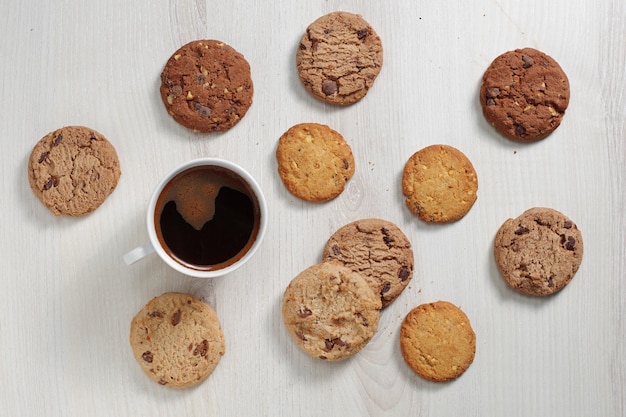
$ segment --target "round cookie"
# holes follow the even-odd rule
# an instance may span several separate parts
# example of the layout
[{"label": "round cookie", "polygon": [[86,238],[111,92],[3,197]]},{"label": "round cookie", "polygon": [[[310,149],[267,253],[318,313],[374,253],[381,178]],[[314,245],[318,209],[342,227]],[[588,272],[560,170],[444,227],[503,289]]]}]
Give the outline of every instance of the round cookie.
[{"label": "round cookie", "polygon": [[355,163],[351,148],[341,134],[325,125],[313,123],[302,123],[291,127],[280,137],[276,151],[276,156],[280,178],[289,192],[301,199],[312,202],[323,202],[333,199],[342,193],[347,183],[353,176],[355,169]]},{"label": "round cookie", "polygon": [[435,382],[444,382],[452,380],[464,373],[473,361],[476,349],[476,336],[467,317],[463,311],[456,306],[446,301],[439,301],[417,306],[409,312],[402,323],[400,333],[400,342],[401,352],[405,361],[418,375],[427,380]]},{"label": "round cookie", "polygon": [[188,294],[169,292],[152,299],[132,320],[130,330],[130,342],[135,358],[149,378],[162,385],[172,388],[187,388],[201,383],[214,371],[225,351],[225,342],[218,318],[214,310],[198,298]]},{"label": "round cookie", "polygon": [[462,152],[455,148],[447,145],[432,145],[418,151],[411,156],[405,165],[402,178],[402,189],[407,207],[423,221],[431,223],[446,223],[459,220],[467,214],[477,199],[478,182],[476,173],[471,162]]},{"label": "round cookie", "polygon": [[120,165],[116,151],[112,144],[99,132],[83,126],[67,126],[46,134],[35,146],[30,155],[28,165],[28,178],[31,189],[40,201],[55,215],[82,216],[96,210],[116,188],[121,174]]},{"label": "round cookie", "polygon": [[228,130],[242,119],[251,105],[254,91],[249,64],[242,54],[223,42],[215,40],[198,40],[185,44],[170,57],[162,71],[160,93],[164,104],[168,112],[180,124],[192,130],[205,133]]},{"label": "round cookie", "polygon": [[376,294],[380,296],[383,308],[387,306],[395,300],[407,286],[413,276],[414,258],[411,243],[403,232],[394,224],[385,220],[373,218],[354,221],[340,228],[328,239],[323,251],[323,261],[336,260],[363,276]]},{"label": "round cookie", "polygon": [[569,103],[570,91],[568,78],[560,66],[554,59],[542,52],[531,48],[525,48],[507,52],[497,57],[484,73],[480,90],[480,100],[484,117],[499,133],[512,140],[527,142],[543,139],[559,126]]},{"label": "round cookie", "polygon": [[345,359],[357,353],[371,340],[377,329],[380,317],[381,301],[362,276],[336,262],[324,262],[308,268],[296,276],[285,290],[282,302],[282,313],[285,326],[291,337],[300,348],[312,357],[330,361]]},{"label": "round cookie", "polygon": [[518,217],[505,221],[496,233],[494,244],[494,256],[498,270],[509,286],[521,293],[534,296],[543,296],[553,294],[565,287],[572,279],[581,264],[583,255],[583,245],[582,234],[574,222],[560,212],[550,208],[535,207],[527,210]]},{"label": "round cookie", "polygon": [[296,63],[299,76],[306,89],[315,97],[325,102],[337,105],[348,105],[356,102],[363,98],[372,86],[381,69],[383,61],[383,50],[381,40],[372,27],[359,15],[346,12],[333,12],[319,18],[309,25],[300,42],[296,57]]}]

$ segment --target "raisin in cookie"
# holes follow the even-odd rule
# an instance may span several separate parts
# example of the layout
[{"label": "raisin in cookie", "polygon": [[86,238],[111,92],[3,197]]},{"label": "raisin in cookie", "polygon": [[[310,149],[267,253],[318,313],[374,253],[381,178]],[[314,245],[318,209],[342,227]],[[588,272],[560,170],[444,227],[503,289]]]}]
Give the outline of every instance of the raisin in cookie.
[{"label": "raisin in cookie", "polygon": [[380,317],[381,301],[362,276],[337,262],[324,262],[308,268],[296,276],[289,284],[284,293],[282,303],[282,313],[285,326],[291,337],[300,348],[312,357],[330,361],[345,359],[357,353],[369,342],[376,332]]},{"label": "raisin in cookie", "polygon": [[299,76],[306,89],[315,97],[325,102],[338,105],[346,105],[354,103],[363,98],[372,86],[381,69],[383,61],[383,50],[381,40],[372,27],[359,15],[346,12],[333,12],[319,18],[310,25],[301,39],[296,56],[296,63]]},{"label": "raisin in cookie", "polygon": [[445,223],[459,220],[467,214],[477,199],[478,180],[475,170],[471,162],[459,149],[446,145],[432,145],[418,151],[411,156],[405,165],[402,178],[402,189],[407,207],[423,221],[431,223]]},{"label": "raisin in cookie", "polygon": [[583,245],[582,234],[574,222],[560,212],[550,208],[535,207],[527,210],[518,217],[504,222],[496,234],[494,245],[494,255],[498,270],[509,286],[521,293],[536,296],[543,296],[555,293],[563,288],[572,280],[582,261],[583,253]]},{"label": "raisin in cookie", "polygon": [[162,71],[160,93],[164,104],[169,114],[181,125],[198,132],[209,132],[224,131],[230,129],[242,119],[251,105],[254,91],[249,64],[242,54],[223,42],[215,40],[197,40],[184,45],[170,57]]},{"label": "raisin in cookie", "polygon": [[424,379],[435,382],[446,382],[457,378],[465,372],[474,360],[476,348],[476,336],[466,315],[460,308],[446,301],[439,301],[417,306],[407,314],[401,326],[400,337],[400,345],[402,354],[409,367]]},{"label": "raisin in cookie", "polygon": [[360,273],[368,282],[376,294],[380,296],[383,307],[389,306],[403,291],[413,277],[414,258],[411,243],[403,232],[394,224],[385,220],[373,218],[356,220],[340,228],[329,238],[323,251],[323,260],[337,260],[354,271]]},{"label": "raisin in cookie", "polygon": [[120,165],[115,148],[102,134],[92,129],[81,126],[67,126],[49,133],[35,145],[29,157],[28,176],[30,187],[39,200],[55,215],[82,216],[96,210],[116,188],[121,174]]},{"label": "raisin in cookie", "polygon": [[218,318],[214,310],[198,298],[188,294],[169,292],[151,300],[132,320],[130,331],[130,342],[135,358],[148,377],[159,384],[172,388],[187,388],[201,383],[214,371],[225,351],[224,338]]},{"label": "raisin in cookie", "polygon": [[325,125],[313,123],[303,123],[290,127],[279,139],[276,151],[276,156],[280,178],[289,192],[301,199],[312,202],[323,202],[333,199],[342,193],[347,183],[353,176],[355,169],[355,163],[351,148],[341,134]]},{"label": "raisin in cookie", "polygon": [[484,116],[489,123],[500,133],[509,139],[526,142],[543,139],[555,130],[560,124],[569,103],[570,89],[568,78],[560,66],[554,59],[542,52],[531,48],[525,48],[507,52],[497,57],[484,73],[480,90],[480,100]]}]

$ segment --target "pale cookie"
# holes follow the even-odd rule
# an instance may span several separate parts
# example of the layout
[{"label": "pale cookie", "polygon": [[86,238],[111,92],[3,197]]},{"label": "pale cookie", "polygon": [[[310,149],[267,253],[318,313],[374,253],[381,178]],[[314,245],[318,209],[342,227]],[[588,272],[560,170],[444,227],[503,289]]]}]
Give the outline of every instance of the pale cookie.
[{"label": "pale cookie", "polygon": [[477,198],[478,181],[476,172],[470,160],[459,150],[451,146],[438,144],[429,146],[420,150],[412,155],[405,165],[402,178],[402,190],[405,197],[406,206],[423,221],[431,223],[446,223],[459,220],[467,214],[473,205]]},{"label": "pale cookie", "polygon": [[254,90],[249,64],[241,53],[225,43],[217,40],[196,40],[183,45],[170,57],[162,71],[160,93],[165,107],[170,115],[180,124],[195,131],[208,133],[229,130],[242,119],[252,104]]},{"label": "pale cookie", "polygon": [[534,141],[545,138],[559,126],[568,106],[570,95],[570,88],[568,78],[560,66],[554,59],[542,52],[532,48],[525,48],[506,52],[496,58],[484,73],[480,90],[480,100],[484,117],[500,133],[510,139],[526,142]]},{"label": "pale cookie", "polygon": [[55,215],[81,216],[96,210],[116,188],[121,174],[120,165],[115,148],[105,137],[95,130],[81,126],[67,126],[49,133],[35,145],[29,157],[28,176],[30,187],[39,200]]},{"label": "pale cookie", "polygon": [[153,381],[171,388],[187,388],[201,383],[214,371],[225,351],[225,341],[217,315],[211,307],[196,297],[188,294],[169,292],[153,299],[135,316],[131,323],[130,334],[130,342],[135,358],[143,370]]},{"label": "pale cookie", "polygon": [[534,296],[543,296],[555,293],[563,288],[572,280],[582,261],[583,253],[583,245],[582,234],[574,222],[561,213],[553,209],[536,207],[529,209],[515,219],[509,219],[503,223],[496,235],[494,243],[494,255],[498,270],[509,286],[521,293]]},{"label": "pale cookie", "polygon": [[476,336],[467,317],[463,311],[456,306],[446,301],[438,301],[432,303],[420,305],[409,312],[402,323],[400,333],[400,343],[401,351],[405,361],[418,375],[427,380],[435,382],[445,382],[457,378],[465,372],[474,360],[476,348]]},{"label": "pale cookie", "polygon": [[362,276],[337,262],[323,262],[323,263],[309,267],[294,278],[285,290],[282,302],[282,315],[286,329],[297,345],[305,352],[313,357],[330,361],[345,359],[359,352],[373,337],[377,329],[380,317],[381,301]]},{"label": "pale cookie", "polygon": [[310,25],[301,39],[296,57],[296,63],[299,76],[306,89],[315,97],[325,102],[338,105],[346,105],[354,103],[363,98],[372,86],[381,69],[383,61],[383,50],[381,40],[372,27],[359,15],[346,12],[333,12],[319,18]]},{"label": "pale cookie", "polygon": [[355,163],[351,148],[341,134],[325,125],[313,123],[302,123],[291,127],[280,137],[276,151],[276,156],[280,178],[288,191],[298,198],[312,202],[323,202],[333,199],[342,193],[347,183],[352,177],[355,171]]},{"label": "pale cookie", "polygon": [[385,220],[372,218],[355,221],[344,226],[337,230],[328,240],[323,251],[323,260],[327,261],[332,259],[337,260],[346,266],[362,275],[368,282],[376,294],[380,296],[384,308],[395,300],[404,290],[413,276],[414,258],[411,243],[403,232],[394,224]]}]

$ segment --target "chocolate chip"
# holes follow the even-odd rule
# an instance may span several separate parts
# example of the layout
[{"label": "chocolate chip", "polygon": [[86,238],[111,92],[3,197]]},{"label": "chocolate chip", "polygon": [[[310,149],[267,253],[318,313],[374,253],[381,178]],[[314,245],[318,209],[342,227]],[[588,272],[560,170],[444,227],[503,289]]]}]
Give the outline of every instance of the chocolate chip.
[{"label": "chocolate chip", "polygon": [[357,313],[354,315],[360,319],[361,319],[363,325],[367,327],[368,325],[369,327],[369,322],[367,318],[365,317],[360,313]]},{"label": "chocolate chip", "polygon": [[360,29],[357,33],[357,36],[359,40],[361,40],[366,37],[370,33],[369,28],[362,28],[364,29]]},{"label": "chocolate chip", "polygon": [[197,111],[200,116],[206,118],[210,117],[211,113],[211,108],[208,107],[197,102],[195,102],[194,105],[195,110]]},{"label": "chocolate chip", "polygon": [[518,124],[518,125],[515,126],[515,132],[518,136],[522,136],[526,134],[526,130],[524,126]]},{"label": "chocolate chip", "polygon": [[173,314],[171,321],[172,326],[175,326],[179,324],[181,320],[181,317],[182,313],[180,309]]},{"label": "chocolate chip", "polygon": [[334,346],[331,340],[327,339],[325,339],[325,347],[327,351],[331,351]]},{"label": "chocolate chip", "polygon": [[518,228],[514,233],[517,235],[520,235],[529,233],[529,229],[525,227],[521,226],[523,227]]},{"label": "chocolate chip", "polygon": [[331,33],[331,29],[327,28],[325,29],[324,30],[324,34],[328,34]]},{"label": "chocolate chip", "polygon": [[553,278],[552,276],[548,278],[548,287],[552,288],[553,286],[554,288]]},{"label": "chocolate chip", "polygon": [[153,354],[149,351],[147,351],[142,354],[142,358],[145,362],[150,363],[152,363],[153,359]]},{"label": "chocolate chip", "polygon": [[409,277],[410,275],[410,271],[408,267],[404,266],[402,266],[398,274],[398,276],[402,282],[406,281]]},{"label": "chocolate chip", "polygon": [[303,332],[299,330],[298,329],[295,333],[297,337],[303,341],[307,341],[307,340]]},{"label": "chocolate chip", "polygon": [[40,156],[38,160],[38,163],[41,163],[48,157],[49,153],[49,152],[45,151],[47,152],[43,152]]},{"label": "chocolate chip", "polygon": [[335,346],[343,347],[348,345],[347,344],[339,338],[335,338],[331,339],[325,339],[325,347],[327,351],[328,351],[332,350]]},{"label": "chocolate chip", "polygon": [[341,254],[341,250],[339,246],[340,245],[334,244],[333,243],[332,248],[333,255],[338,256]]},{"label": "chocolate chip", "polygon": [[58,134],[53,143],[53,146],[58,146],[61,142],[63,140],[63,136],[62,134]]},{"label": "chocolate chip", "polygon": [[565,229],[569,229],[572,228],[573,224],[573,222],[572,222],[568,220],[569,221],[565,221],[563,226]]},{"label": "chocolate chip", "polygon": [[574,237],[570,236],[568,236],[567,239],[565,246],[566,249],[572,251],[574,250],[576,241]]},{"label": "chocolate chip", "polygon": [[306,46],[302,43],[301,42],[299,46],[300,50],[306,50]]},{"label": "chocolate chip", "polygon": [[311,310],[307,308],[304,308],[299,311],[299,316],[300,318],[304,318],[308,317],[312,315],[312,311]]},{"label": "chocolate chip", "polygon": [[200,344],[197,345],[193,352],[193,355],[198,356],[204,357],[207,355],[208,349],[208,342],[207,340],[203,340]]},{"label": "chocolate chip", "polygon": [[498,97],[500,93],[500,89],[497,87],[493,87],[486,90],[486,97],[489,98],[494,98]]},{"label": "chocolate chip", "polygon": [[530,56],[524,55],[522,57],[523,64],[523,68],[527,68],[531,67],[534,63],[534,61]]},{"label": "chocolate chip", "polygon": [[488,98],[486,103],[488,106],[492,106],[496,105],[496,101],[492,98]]},{"label": "chocolate chip", "polygon": [[43,191],[47,191],[54,187],[58,186],[58,178],[53,176],[45,183],[43,187]]},{"label": "chocolate chip", "polygon": [[388,292],[391,288],[391,284],[388,282],[386,282],[382,288],[380,292],[381,295],[383,295]]},{"label": "chocolate chip", "polygon": [[147,314],[148,317],[152,318],[156,317],[161,318],[163,318],[163,312],[159,311],[152,311]]},{"label": "chocolate chip", "polygon": [[337,93],[338,89],[338,86],[336,81],[332,80],[324,80],[322,84],[322,90],[325,95],[331,95]]},{"label": "chocolate chip", "polygon": [[343,165],[344,169],[346,169],[347,170],[350,166],[349,161],[345,159],[343,161]]}]

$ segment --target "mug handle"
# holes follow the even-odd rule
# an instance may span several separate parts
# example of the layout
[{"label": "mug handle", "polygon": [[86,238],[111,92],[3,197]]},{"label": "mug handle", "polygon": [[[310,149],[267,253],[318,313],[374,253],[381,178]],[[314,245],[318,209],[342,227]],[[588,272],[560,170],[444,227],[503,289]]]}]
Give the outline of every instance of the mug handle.
[{"label": "mug handle", "polygon": [[124,261],[127,265],[131,265],[149,255],[152,254],[155,250],[151,242],[147,242],[142,245],[130,251],[123,256]]}]

